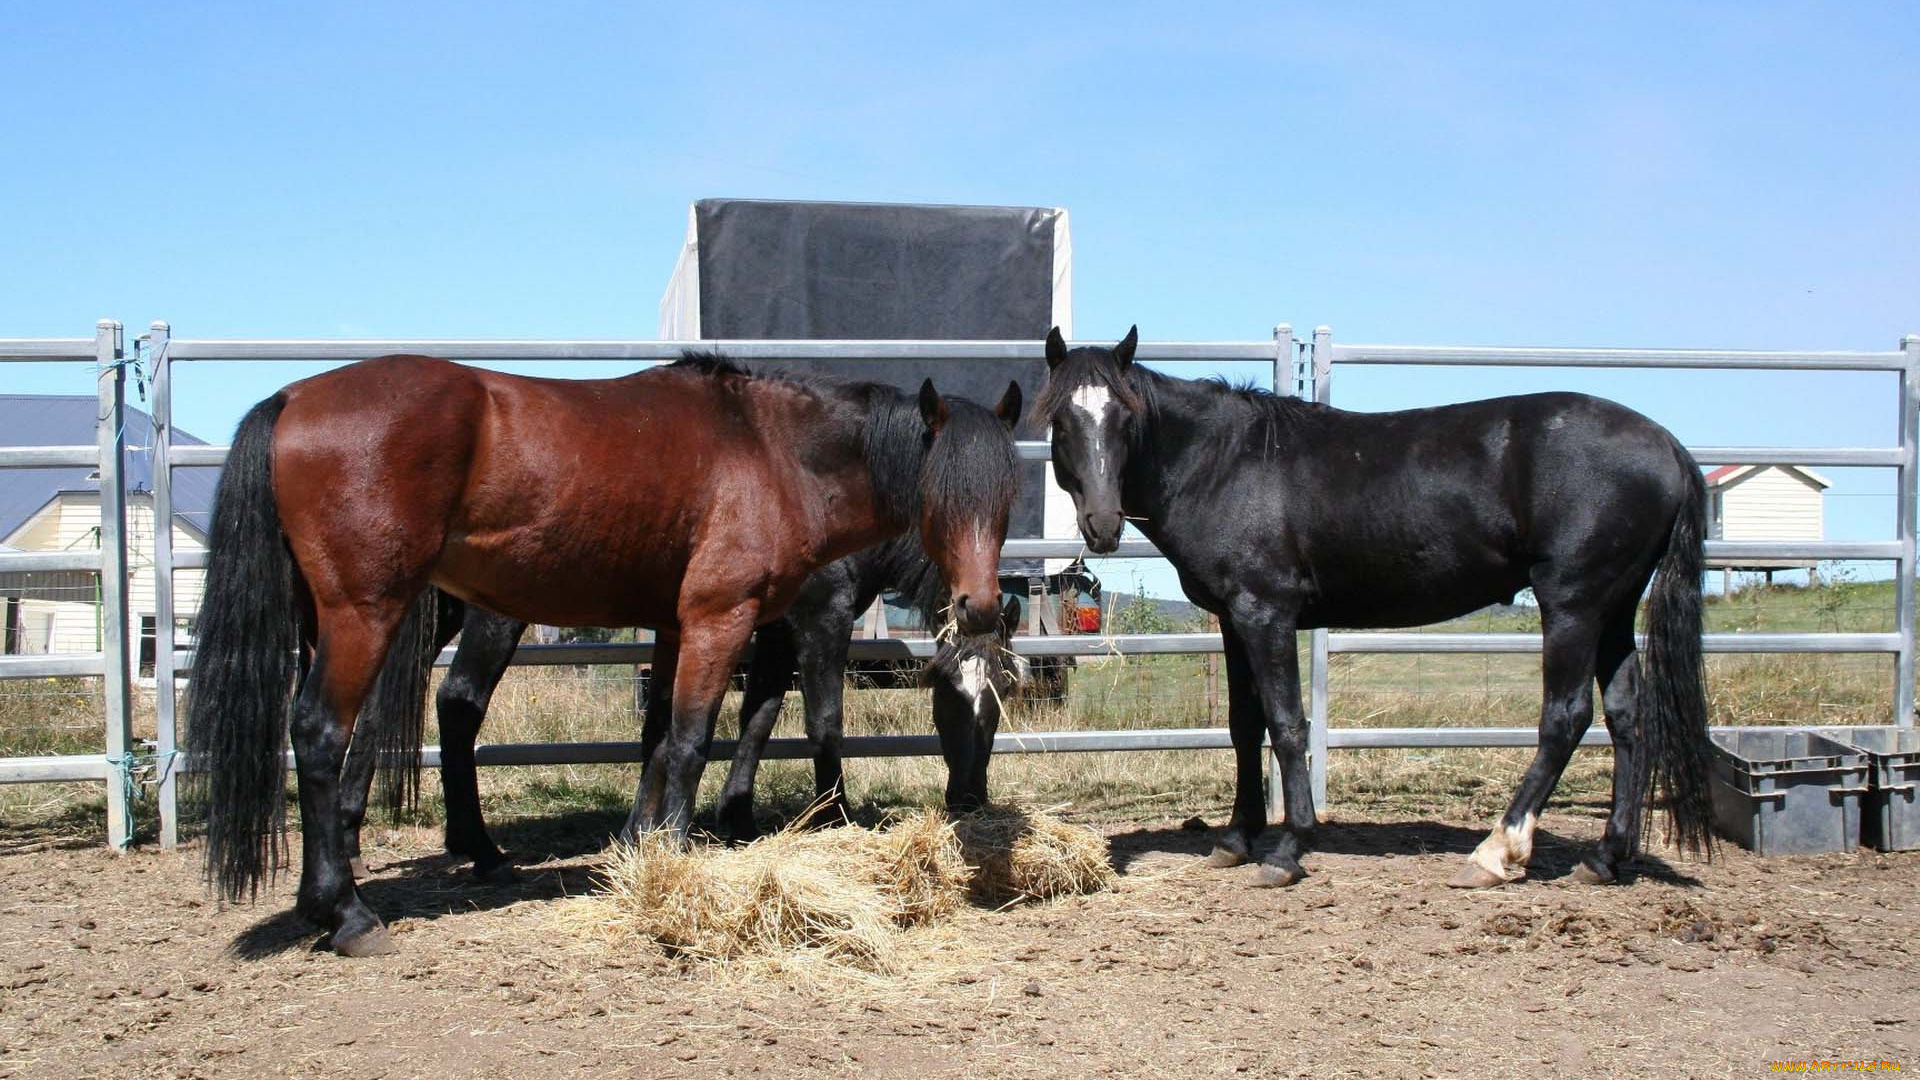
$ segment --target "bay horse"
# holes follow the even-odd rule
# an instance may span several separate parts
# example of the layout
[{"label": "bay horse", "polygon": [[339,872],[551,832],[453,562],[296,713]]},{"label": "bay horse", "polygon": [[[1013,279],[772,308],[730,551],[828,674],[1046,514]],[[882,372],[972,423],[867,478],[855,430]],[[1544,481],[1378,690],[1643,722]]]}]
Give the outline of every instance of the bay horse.
[{"label": "bay horse", "polygon": [[556,625],[632,625],[674,629],[678,642],[671,716],[642,773],[636,826],[685,834],[713,719],[736,661],[756,625],[780,616],[814,568],[916,526],[954,596],[955,619],[973,631],[990,628],[998,614],[998,558],[1014,493],[1016,396],[994,412],[941,397],[929,380],[915,396],[878,384],[750,373],[717,354],[688,353],[680,362],[609,380],[562,380],[508,375],[421,356],[389,356],[357,363],[292,384],[253,407],[239,424],[216,493],[195,669],[187,700],[187,750],[202,772],[209,877],[228,900],[250,896],[284,861],[284,744],[290,727],[298,778],[303,854],[296,910],[329,931],[333,949],[356,957],[392,950],[385,926],[360,898],[349,869],[339,781],[356,719],[376,681],[412,689],[413,680],[382,673],[416,664],[416,649],[391,649],[396,638],[418,634],[433,603],[428,585],[510,617]]},{"label": "bay horse", "polygon": [[[754,839],[753,787],[756,771],[797,669],[809,738],[815,745],[816,821],[846,820],[841,752],[846,663],[853,626],[882,591],[898,592],[930,627],[944,619],[950,604],[946,583],[914,531],[834,561],[808,577],[784,617],[757,629],[740,710],[740,741],[719,799],[719,825],[736,842]],[[479,802],[474,747],[490,701],[515,653],[527,623],[465,603],[437,589],[436,631],[422,637],[414,700],[423,694],[431,661],[458,633],[459,645],[434,700],[439,727],[446,850],[472,861],[476,879],[493,880],[510,861],[490,837]],[[1019,606],[1009,599],[991,632],[946,634],[924,672],[933,694],[933,720],[949,770],[946,805],[953,814],[976,810],[987,803],[987,768],[1004,701],[1024,678],[1024,662],[1008,648]],[[361,711],[360,728],[374,737],[353,742],[344,768],[343,795],[350,865],[357,880],[369,876],[358,844],[376,765],[388,765],[385,801],[394,808],[410,801],[418,754],[383,733],[387,725],[419,722],[418,711],[392,707],[379,696]],[[657,649],[643,745],[656,740],[667,721],[672,689],[671,634]]]},{"label": "bay horse", "polygon": [[[1543,701],[1538,749],[1506,813],[1450,885],[1489,887],[1524,877],[1538,816],[1592,718],[1596,678],[1614,745],[1613,805],[1600,845],[1574,872],[1581,882],[1609,883],[1640,844],[1642,804],[1662,790],[1672,836],[1685,848],[1711,856],[1708,741],[1701,661],[1701,589],[1705,500],[1702,472],[1667,430],[1617,403],[1573,393],[1534,394],[1367,415],[1224,383],[1171,378],[1133,363],[1137,328],[1114,347],[1067,348],[1056,328],[1045,341],[1049,375],[1033,411],[1051,430],[1054,476],[1071,496],[1084,542],[1095,554],[1113,551],[1128,519],[1169,558],[1189,599],[1220,619],[1230,697],[1229,720],[1237,767],[1234,812],[1208,862],[1225,867],[1246,861],[1266,824],[1260,756],[1263,732],[1278,754],[1285,801],[1284,832],[1255,874],[1263,886],[1296,883],[1317,820],[1307,768],[1296,642],[1300,629],[1406,627],[1464,615],[1532,587],[1543,624]],[[1651,579],[1644,658],[1635,648],[1634,613]]]}]

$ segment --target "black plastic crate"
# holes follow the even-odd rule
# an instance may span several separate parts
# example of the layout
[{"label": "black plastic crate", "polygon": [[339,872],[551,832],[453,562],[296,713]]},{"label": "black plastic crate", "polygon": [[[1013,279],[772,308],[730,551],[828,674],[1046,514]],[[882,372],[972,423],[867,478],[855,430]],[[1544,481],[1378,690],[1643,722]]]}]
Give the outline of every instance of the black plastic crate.
[{"label": "black plastic crate", "polygon": [[1868,758],[1864,752],[1808,730],[1784,728],[1714,732],[1712,736],[1715,753],[1713,801],[1716,824],[1724,835],[1763,856],[1851,851],[1858,845],[1864,799],[1868,791]]},{"label": "black plastic crate", "polygon": [[1879,851],[1920,850],[1920,779],[1920,730],[1884,726],[1822,730],[1821,735],[1851,746],[1867,756],[1869,768],[1868,793],[1862,806],[1861,842]]}]

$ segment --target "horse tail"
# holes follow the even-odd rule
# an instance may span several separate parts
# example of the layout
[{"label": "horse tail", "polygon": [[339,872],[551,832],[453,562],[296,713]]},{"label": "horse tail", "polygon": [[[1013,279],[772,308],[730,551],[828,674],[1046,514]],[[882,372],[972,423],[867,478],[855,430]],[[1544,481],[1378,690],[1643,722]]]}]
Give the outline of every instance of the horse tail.
[{"label": "horse tail", "polygon": [[277,394],[253,406],[238,426],[218,484],[209,532],[208,557],[191,680],[186,693],[186,750],[198,773],[191,773],[193,796],[206,810],[206,875],[226,900],[255,899],[261,882],[285,865],[285,746],[300,643],[298,573],[282,531],[273,484],[272,458],[274,431],[287,399]]},{"label": "horse tail", "polygon": [[446,596],[430,585],[411,604],[366,701],[363,705],[356,732],[373,739],[381,804],[393,815],[399,817],[417,804],[420,785],[420,752],[424,741],[426,690],[439,646],[438,615]]},{"label": "horse tail", "polygon": [[1710,773],[1711,755],[1702,659],[1702,582],[1707,493],[1699,468],[1683,449],[1678,454],[1685,474],[1686,494],[1672,525],[1667,547],[1658,565],[1647,608],[1648,633],[1644,670],[1647,693],[1642,696],[1654,779],[1649,793],[1658,792],[1668,811],[1668,839],[1688,851],[1712,857]]}]

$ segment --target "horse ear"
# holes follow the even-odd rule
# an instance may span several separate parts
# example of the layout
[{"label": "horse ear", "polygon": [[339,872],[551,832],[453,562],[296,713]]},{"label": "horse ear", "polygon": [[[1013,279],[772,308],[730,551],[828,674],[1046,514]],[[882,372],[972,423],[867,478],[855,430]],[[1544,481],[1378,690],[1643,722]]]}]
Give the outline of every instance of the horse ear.
[{"label": "horse ear", "polygon": [[1118,366],[1124,371],[1132,362],[1138,341],[1137,326],[1130,327],[1129,333],[1116,345],[1113,351]]},{"label": "horse ear", "polygon": [[995,409],[995,413],[1005,426],[1012,429],[1020,418],[1023,404],[1023,395],[1017,381],[1010,381],[1008,388]]},{"label": "horse ear", "polygon": [[1013,636],[1020,622],[1020,600],[1015,597],[1008,597],[1001,612],[1000,619],[1003,632],[1008,637]]},{"label": "horse ear", "polygon": [[1067,346],[1058,326],[1054,326],[1050,330],[1046,340],[1046,357],[1050,370],[1058,367],[1067,357]]},{"label": "horse ear", "polygon": [[920,412],[924,421],[929,429],[936,433],[943,427],[948,417],[948,407],[937,391],[931,379],[925,379],[919,392],[918,403]]}]

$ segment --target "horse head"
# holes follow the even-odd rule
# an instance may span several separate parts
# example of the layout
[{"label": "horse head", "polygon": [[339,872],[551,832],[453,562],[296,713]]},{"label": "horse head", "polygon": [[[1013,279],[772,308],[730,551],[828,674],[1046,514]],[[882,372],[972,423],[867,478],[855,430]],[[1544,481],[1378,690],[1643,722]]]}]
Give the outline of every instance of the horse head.
[{"label": "horse head", "polygon": [[1052,463],[1055,479],[1073,500],[1079,529],[1089,549],[1098,555],[1112,552],[1118,545],[1125,523],[1121,502],[1121,481],[1136,426],[1145,407],[1127,378],[1137,343],[1137,327],[1112,348],[1092,347],[1069,349],[1056,326],[1047,337],[1048,380],[1035,405],[1036,418],[1051,428]]},{"label": "horse head", "polygon": [[924,548],[938,567],[952,598],[952,613],[961,631],[974,634],[992,630],[998,613],[1000,552],[1006,537],[1012,504],[1018,489],[1017,457],[1011,432],[1021,413],[1021,390],[1012,382],[994,410],[959,398],[942,398],[929,380],[922,384],[918,404],[930,440],[921,474],[920,532]]}]

